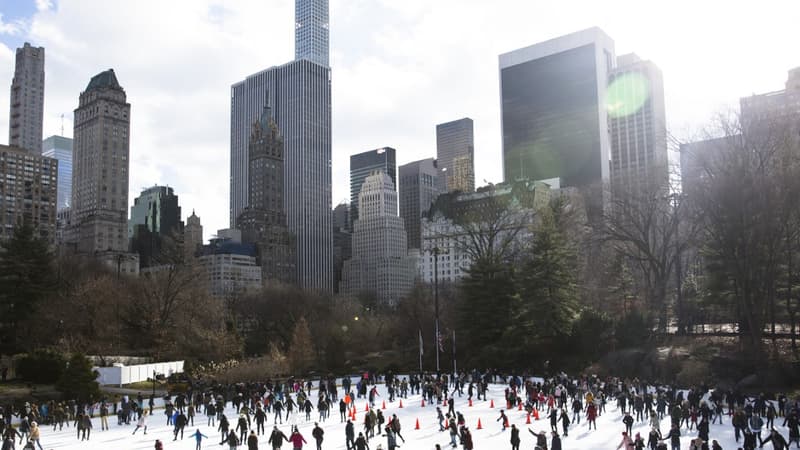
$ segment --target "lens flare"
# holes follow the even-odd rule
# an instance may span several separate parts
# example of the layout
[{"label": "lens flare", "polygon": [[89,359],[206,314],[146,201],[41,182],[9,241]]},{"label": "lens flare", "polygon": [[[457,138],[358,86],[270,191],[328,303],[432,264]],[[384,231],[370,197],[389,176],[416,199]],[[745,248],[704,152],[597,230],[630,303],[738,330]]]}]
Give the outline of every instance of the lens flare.
[{"label": "lens flare", "polygon": [[636,73],[629,73],[618,77],[612,81],[607,90],[607,110],[609,115],[614,118],[619,118],[631,115],[639,111],[649,98],[649,82],[643,75]]}]

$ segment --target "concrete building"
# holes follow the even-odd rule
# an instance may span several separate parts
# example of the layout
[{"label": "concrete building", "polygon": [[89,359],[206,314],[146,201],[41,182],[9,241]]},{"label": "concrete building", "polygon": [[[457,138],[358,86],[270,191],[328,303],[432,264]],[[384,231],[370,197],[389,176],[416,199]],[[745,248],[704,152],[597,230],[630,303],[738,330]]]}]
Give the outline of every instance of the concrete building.
[{"label": "concrete building", "polygon": [[352,226],[359,217],[359,197],[362,186],[366,179],[374,170],[381,170],[388,174],[394,186],[397,186],[396,163],[396,152],[394,148],[388,147],[383,147],[350,156],[350,225]]},{"label": "concrete building", "polygon": [[[142,191],[139,197],[134,199],[134,204],[130,209],[130,217],[128,221],[128,237],[130,241],[130,251],[139,255],[141,267],[148,267],[161,264],[170,264],[171,260],[162,260],[162,252],[167,239],[182,239],[184,225],[181,219],[181,210],[177,196],[172,188],[165,186],[153,186]],[[174,258],[178,255],[167,255],[167,258]]]},{"label": "concrete building", "polygon": [[[463,278],[473,261],[474,247],[469,230],[480,230],[482,217],[494,217],[491,213],[498,205],[509,210],[511,214],[502,216],[507,223],[495,224],[506,228],[508,233],[518,229],[514,242],[521,248],[532,236],[531,228],[535,223],[538,211],[547,206],[553,192],[546,183],[522,180],[511,183],[504,183],[483,187],[472,193],[453,192],[440,195],[422,223],[422,244],[418,269],[418,277],[424,282],[433,283],[435,278],[434,268],[438,268],[438,282],[456,282]],[[465,228],[464,223],[471,223],[470,228]],[[438,262],[434,260],[438,250]]]},{"label": "concrete building", "polygon": [[742,126],[745,131],[752,132],[759,130],[766,132],[788,132],[795,137],[800,136],[800,66],[789,71],[785,89],[741,98],[740,102]]},{"label": "concrete building", "polygon": [[386,304],[395,304],[412,289],[414,280],[414,260],[408,257],[406,235],[402,220],[397,214],[397,195],[394,184],[388,174],[381,170],[376,170],[364,181],[359,197],[360,217],[354,224],[352,239],[352,258],[344,262],[342,292],[351,296],[367,293],[376,297],[379,302]]},{"label": "concrete building", "polygon": [[641,60],[636,54],[628,54],[617,57],[617,67],[609,74],[608,101],[608,119],[611,149],[611,188],[633,191],[644,183],[660,183],[666,188],[669,178],[666,125],[663,79],[661,71],[653,62]]},{"label": "concrete building", "polygon": [[257,250],[257,264],[262,268],[262,280],[294,284],[296,268],[294,236],[287,230],[284,206],[283,178],[284,172],[284,142],[276,123],[273,119],[269,107],[265,107],[260,118],[252,126],[248,151],[249,157],[248,180],[248,205],[238,217],[237,227],[242,233],[242,242],[255,245]]},{"label": "concrete building", "polygon": [[284,204],[289,231],[295,236],[296,269],[295,280],[300,287],[331,292],[333,285],[333,254],[331,211],[332,206],[331,101],[331,71],[329,65],[329,49],[328,0],[296,0],[295,31],[295,61],[258,72],[233,85],[231,95],[231,116],[230,225],[234,226],[248,199],[248,144],[251,126],[260,116],[265,105],[270,106],[275,121],[284,138]]},{"label": "concrete building", "polygon": [[[610,145],[606,93],[609,77],[615,63],[614,41],[599,28],[591,28],[499,55],[504,181],[509,182],[523,179],[542,180],[559,178],[561,187],[575,187],[602,193],[601,187],[610,177]],[[602,203],[596,199],[590,203],[601,207]],[[595,218],[599,210],[595,207]]]},{"label": "concrete building", "polygon": [[124,252],[128,250],[127,216],[128,198],[129,158],[130,104],[126,102],[126,94],[118,82],[112,68],[93,77],[84,92],[80,94],[79,107],[74,111],[72,198],[72,225],[77,228],[77,252],[88,254],[107,251]]},{"label": "concrete building", "polygon": [[13,235],[14,227],[27,221],[33,226],[38,236],[50,243],[54,243],[56,238],[56,210],[58,161],[52,158],[42,156],[28,150],[0,144],[0,240],[5,240]]},{"label": "concrete building", "polygon": [[421,249],[421,225],[423,217],[428,211],[441,191],[438,177],[440,173],[437,166],[437,160],[429,158],[402,165],[399,169],[400,182],[399,187],[399,206],[400,216],[403,220],[405,229],[407,233],[407,244],[409,249]]},{"label": "concrete building", "polygon": [[45,57],[45,51],[43,47],[34,47],[26,42],[23,47],[16,50],[16,59],[14,75],[11,86],[10,97],[9,138],[9,145],[25,149],[40,155],[43,130],[43,114],[45,73],[44,69]]},{"label": "concrete building", "polygon": [[48,157],[58,159],[57,210],[60,211],[69,207],[71,202],[72,188],[72,171],[73,143],[72,139],[61,136],[54,135],[44,140],[42,144],[42,155]]},{"label": "concrete building", "polygon": [[340,293],[340,287],[342,279],[342,273],[344,262],[352,257],[352,238],[350,220],[349,204],[345,202],[341,202],[333,211],[333,241],[334,293]]},{"label": "concrete building", "polygon": [[203,242],[203,229],[200,218],[196,215],[194,209],[191,216],[187,217],[186,224],[184,228],[183,242],[184,248],[184,260],[188,262],[193,260],[202,248]]},{"label": "concrete building", "polygon": [[448,192],[452,191],[471,192],[475,190],[474,167],[474,128],[472,118],[463,118],[458,120],[436,125],[437,153],[437,160],[440,173],[439,178],[441,183],[440,190]]},{"label": "concrete building", "polygon": [[205,268],[209,290],[213,296],[221,298],[229,298],[247,290],[256,290],[262,286],[261,269],[256,263],[256,249],[254,245],[241,243],[239,230],[220,230],[217,237],[210,240],[209,244],[202,247],[202,252],[197,261]]},{"label": "concrete building", "polygon": [[329,0],[296,0],[295,9],[295,60],[307,59],[322,66],[329,67]]}]

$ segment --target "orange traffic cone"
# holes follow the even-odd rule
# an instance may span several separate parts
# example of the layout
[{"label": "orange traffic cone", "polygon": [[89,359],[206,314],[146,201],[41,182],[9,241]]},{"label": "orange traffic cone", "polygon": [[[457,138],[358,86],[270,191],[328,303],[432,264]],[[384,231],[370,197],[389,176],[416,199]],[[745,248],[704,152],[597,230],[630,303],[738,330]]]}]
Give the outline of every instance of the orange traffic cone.
[{"label": "orange traffic cone", "polygon": [[421,407],[425,407],[425,402],[424,397],[421,401]]},{"label": "orange traffic cone", "polygon": [[415,430],[419,430],[420,428],[420,426],[418,418],[416,419]]},{"label": "orange traffic cone", "polygon": [[386,409],[386,405],[384,400],[382,403],[382,409],[384,410]]},{"label": "orange traffic cone", "polygon": [[479,417],[476,429],[481,430],[482,428],[482,426],[480,418]]},{"label": "orange traffic cone", "polygon": [[521,401],[518,405],[518,411],[522,411],[523,407],[522,409],[522,404]]},{"label": "orange traffic cone", "polygon": [[369,406],[367,402],[365,405],[365,412],[369,412]]},{"label": "orange traffic cone", "polygon": [[403,408],[403,404],[402,399],[400,399],[399,406],[399,408]]},{"label": "orange traffic cone", "polygon": [[494,405],[493,398],[490,402],[490,408],[494,408]]},{"label": "orange traffic cone", "polygon": [[529,414],[527,415],[526,424],[531,424],[531,415]]},{"label": "orange traffic cone", "polygon": [[471,399],[469,399],[469,401],[468,406],[471,407],[473,406],[473,403]]},{"label": "orange traffic cone", "polygon": [[538,409],[534,409],[533,412],[534,410],[534,416],[535,420],[539,420],[539,416]]}]

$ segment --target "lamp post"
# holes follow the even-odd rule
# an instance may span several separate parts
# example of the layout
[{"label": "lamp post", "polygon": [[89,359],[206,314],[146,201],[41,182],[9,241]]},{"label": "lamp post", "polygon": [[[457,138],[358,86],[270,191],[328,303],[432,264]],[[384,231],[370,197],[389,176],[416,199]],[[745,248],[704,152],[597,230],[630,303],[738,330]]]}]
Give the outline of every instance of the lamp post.
[{"label": "lamp post", "polygon": [[440,359],[439,336],[439,310],[438,287],[438,257],[441,251],[437,245],[432,251],[434,256],[434,295],[435,317],[435,340],[434,345],[436,349],[436,370],[438,375],[440,371]]},{"label": "lamp post", "polygon": [[152,388],[152,393],[153,397],[155,397],[156,379],[157,374],[155,370],[153,371]]}]

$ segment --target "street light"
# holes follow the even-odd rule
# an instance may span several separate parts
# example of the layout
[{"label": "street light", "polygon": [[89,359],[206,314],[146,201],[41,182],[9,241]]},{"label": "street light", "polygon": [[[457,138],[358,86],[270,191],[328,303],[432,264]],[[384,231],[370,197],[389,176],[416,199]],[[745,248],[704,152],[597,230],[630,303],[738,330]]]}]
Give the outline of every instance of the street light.
[{"label": "street light", "polygon": [[436,370],[438,375],[440,371],[440,356],[439,333],[440,328],[439,323],[439,309],[438,286],[438,255],[444,252],[437,246],[432,249],[434,257],[434,292],[435,314],[435,343],[434,343],[436,350]]},{"label": "street light", "polygon": [[153,371],[152,388],[152,393],[153,397],[155,397],[156,379],[157,374],[155,370]]}]

